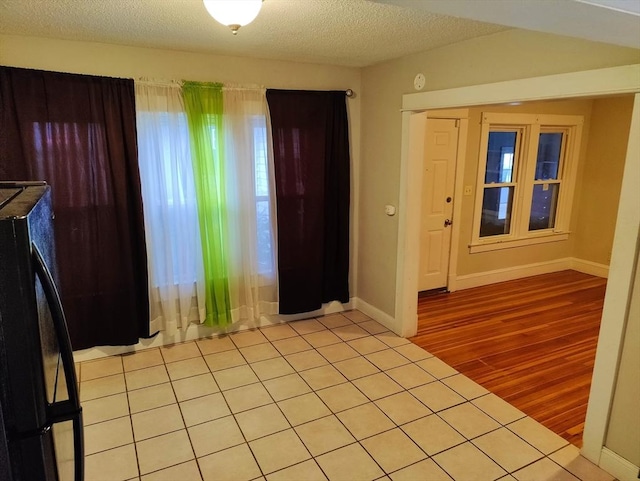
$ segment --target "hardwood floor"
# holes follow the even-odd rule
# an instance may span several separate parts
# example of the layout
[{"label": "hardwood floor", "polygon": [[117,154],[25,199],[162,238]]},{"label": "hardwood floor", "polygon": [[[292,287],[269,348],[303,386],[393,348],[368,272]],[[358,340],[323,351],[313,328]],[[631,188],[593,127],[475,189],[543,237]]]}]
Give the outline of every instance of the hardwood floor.
[{"label": "hardwood floor", "polygon": [[418,303],[418,333],[411,340],[521,410],[578,447],[582,447],[582,436],[606,285],[607,280],[573,271],[558,272],[450,293],[442,293],[420,297]]}]

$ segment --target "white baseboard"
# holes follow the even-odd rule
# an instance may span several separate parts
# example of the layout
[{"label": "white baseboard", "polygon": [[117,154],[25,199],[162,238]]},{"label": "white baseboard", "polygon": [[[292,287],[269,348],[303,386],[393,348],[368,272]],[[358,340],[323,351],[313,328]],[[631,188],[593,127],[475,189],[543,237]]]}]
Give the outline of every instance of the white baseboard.
[{"label": "white baseboard", "polygon": [[465,275],[457,277],[455,281],[455,290],[460,290],[492,284],[527,277],[570,269],[571,262],[571,258],[564,258],[551,261],[524,265]]},{"label": "white baseboard", "polygon": [[449,291],[461,290],[476,287],[543,274],[551,273],[569,269],[604,278],[608,278],[609,266],[585,260],[574,258],[563,258],[546,262],[536,263],[483,272],[460,276],[450,280]]},{"label": "white baseboard", "polygon": [[101,346],[73,352],[75,362],[82,362],[109,356],[123,354],[188,341],[261,327],[326,315],[353,309],[355,304],[355,298],[351,298],[349,302],[344,304],[336,301],[325,304],[320,309],[310,312],[292,315],[282,315],[262,316],[258,323],[242,321],[229,326],[225,329],[220,329],[209,327],[199,324],[191,324],[184,330],[176,331],[171,335],[161,331],[155,336],[149,339],[141,339],[137,344],[128,346]]},{"label": "white baseboard", "polygon": [[640,470],[640,468],[607,448],[603,446],[600,459],[599,467],[616,477],[620,481],[637,481]]},{"label": "white baseboard", "polygon": [[359,310],[376,321],[383,325],[390,330],[395,332],[397,328],[395,318],[375,307],[371,305],[365,301],[361,299],[356,297],[354,299],[355,303],[354,308]]},{"label": "white baseboard", "polygon": [[591,275],[603,278],[608,278],[609,266],[589,261],[576,258],[570,258],[570,268],[577,271]]}]

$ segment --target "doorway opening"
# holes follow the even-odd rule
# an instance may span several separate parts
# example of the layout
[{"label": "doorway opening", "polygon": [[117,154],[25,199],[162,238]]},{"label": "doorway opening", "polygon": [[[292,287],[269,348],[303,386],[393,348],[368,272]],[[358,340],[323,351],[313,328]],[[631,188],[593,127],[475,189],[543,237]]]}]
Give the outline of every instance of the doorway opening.
[{"label": "doorway opening", "polygon": [[[520,80],[496,84],[406,95],[403,102],[403,140],[401,172],[399,239],[395,318],[397,323],[396,331],[407,337],[414,335],[417,329],[417,261],[419,254],[419,228],[415,225],[420,209],[416,205],[422,186],[420,167],[411,157],[415,155],[416,145],[415,135],[421,112],[445,108],[559,98],[581,98],[596,95],[636,94],[640,89],[635,79],[640,71],[639,66],[626,66],[602,70]],[[630,142],[627,154],[618,218],[624,218],[625,223],[617,222],[608,288],[602,319],[603,329],[600,334],[600,341],[616,347],[607,351],[599,350],[591,389],[582,455],[598,463],[603,445],[612,395],[632,284],[632,263],[625,261],[634,258],[640,220],[635,203],[637,199],[638,180],[634,170],[639,168],[638,149]],[[640,99],[636,96],[630,131],[630,140],[640,137]],[[456,196],[463,191],[460,180],[456,178]]]},{"label": "doorway opening", "polygon": [[[458,218],[461,243],[450,252],[458,261],[451,280],[453,295],[427,299],[418,293],[418,335],[411,340],[580,448],[601,314],[614,226],[601,213],[617,210],[626,151],[610,146],[627,144],[633,96],[523,103],[517,106],[480,106],[467,109],[470,125],[466,138],[468,159],[461,159],[465,190],[476,188],[475,194],[454,199],[462,204]],[[442,163],[447,158],[430,124],[444,121],[428,118],[425,139],[422,223],[434,216],[428,202],[444,195],[445,178],[430,182],[433,157]],[[424,281],[423,269],[430,256],[437,257],[422,228],[420,243],[421,264],[420,283]],[[568,131],[558,127],[544,127],[544,121],[579,123],[579,131]],[[591,277],[594,286],[585,283],[580,270],[603,277]],[[541,142],[552,135],[557,142],[553,150]],[[530,135],[526,122],[540,121],[542,127],[534,126]],[[573,191],[578,164],[581,168],[575,197]],[[509,191],[507,207],[497,193]],[[532,277],[536,270],[555,274]],[[516,235],[518,247],[508,247]],[[497,119],[511,124],[488,124]],[[548,200],[530,193],[546,193]],[[526,245],[527,240],[547,243]],[[556,366],[573,366],[565,372]],[[438,343],[443,339],[449,339],[444,347]],[[561,135],[548,133],[557,129]],[[559,228],[563,223],[572,228]]]}]

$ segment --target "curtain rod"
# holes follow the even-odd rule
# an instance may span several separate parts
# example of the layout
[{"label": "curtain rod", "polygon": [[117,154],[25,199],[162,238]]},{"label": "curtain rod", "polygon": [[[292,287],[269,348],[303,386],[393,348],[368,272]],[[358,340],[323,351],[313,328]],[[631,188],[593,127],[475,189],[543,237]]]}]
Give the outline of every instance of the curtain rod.
[{"label": "curtain rod", "polygon": [[[180,86],[184,80],[166,80],[140,77],[135,79],[137,82],[149,85],[168,86]],[[226,85],[224,83],[222,89],[233,90],[258,90],[266,88],[264,87],[253,84],[244,85],[240,84],[230,84]],[[347,98],[354,98],[356,94],[352,89],[346,89],[344,92]]]},{"label": "curtain rod", "polygon": [[140,77],[133,80],[140,84],[158,86],[177,87],[181,87],[181,81],[175,80],[156,79],[154,78]]}]

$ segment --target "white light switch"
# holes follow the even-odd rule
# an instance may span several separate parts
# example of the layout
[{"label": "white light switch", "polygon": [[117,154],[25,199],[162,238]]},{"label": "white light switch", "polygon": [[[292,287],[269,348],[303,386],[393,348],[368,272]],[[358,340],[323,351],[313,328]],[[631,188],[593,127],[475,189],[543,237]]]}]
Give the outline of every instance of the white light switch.
[{"label": "white light switch", "polygon": [[391,216],[395,215],[396,211],[396,210],[395,206],[391,205],[387,204],[389,205],[385,205],[385,213],[386,215]]}]

